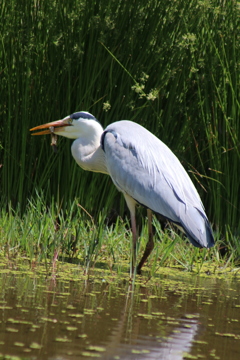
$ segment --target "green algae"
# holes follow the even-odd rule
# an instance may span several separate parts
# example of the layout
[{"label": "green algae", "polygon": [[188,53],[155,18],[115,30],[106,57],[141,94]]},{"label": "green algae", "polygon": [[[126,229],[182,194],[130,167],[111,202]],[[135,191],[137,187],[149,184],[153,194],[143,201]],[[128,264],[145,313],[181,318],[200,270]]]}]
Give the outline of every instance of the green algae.
[{"label": "green algae", "polygon": [[216,335],[223,337],[227,337],[234,338],[236,340],[240,340],[240,334],[228,333],[223,333],[215,332],[215,336]]},{"label": "green algae", "polygon": [[7,322],[9,322],[13,324],[23,324],[28,325],[32,325],[34,324],[30,321],[22,320],[18,319],[18,320],[16,319],[11,318],[7,319]]},{"label": "green algae", "polygon": [[73,326],[67,326],[66,329],[68,331],[74,331],[78,330],[78,328]]},{"label": "green algae", "polygon": [[100,357],[101,355],[96,353],[85,351],[84,350],[81,354],[82,356],[89,357]]},{"label": "green algae", "polygon": [[141,350],[137,350],[133,349],[131,351],[132,353],[137,355],[137,354],[141,355],[139,354],[148,354],[151,352],[148,350],[144,350],[146,349]]},{"label": "green algae", "polygon": [[32,349],[41,349],[42,347],[42,345],[38,343],[34,342],[32,342],[29,347]]},{"label": "green algae", "polygon": [[85,349],[88,350],[99,352],[105,352],[106,350],[106,348],[99,346],[89,346]]},{"label": "green algae", "polygon": [[19,332],[19,329],[8,327],[6,327],[6,331],[10,332],[15,333]]},{"label": "green algae", "polygon": [[14,342],[13,345],[16,346],[21,347],[25,346],[25,344],[20,342]]},{"label": "green algae", "polygon": [[55,341],[64,343],[68,343],[71,342],[71,339],[69,339],[65,336],[66,337],[57,337],[56,336]]}]

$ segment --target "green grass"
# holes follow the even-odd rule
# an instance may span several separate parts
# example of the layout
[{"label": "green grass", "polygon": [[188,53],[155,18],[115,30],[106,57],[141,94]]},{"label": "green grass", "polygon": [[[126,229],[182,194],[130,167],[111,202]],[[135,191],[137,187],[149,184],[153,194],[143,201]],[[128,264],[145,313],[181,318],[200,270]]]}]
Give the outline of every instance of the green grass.
[{"label": "green grass", "polygon": [[[80,170],[71,157],[69,140],[60,138],[58,154],[54,154],[50,146],[50,137],[35,138],[30,136],[28,128],[63,117],[75,111],[84,110],[92,112],[104,126],[116,120],[129,119],[137,122],[148,128],[170,147],[190,174],[200,194],[218,239],[236,259],[239,255],[239,239],[240,235],[239,218],[240,128],[239,124],[240,42],[238,31],[240,24],[239,2],[218,0],[140,1],[127,2],[123,0],[96,1],[76,0],[58,2],[2,0],[0,9],[2,21],[0,25],[0,95],[0,202],[5,220],[4,233],[11,234],[15,240],[6,248],[27,251],[31,257],[42,248],[42,254],[49,255],[55,243],[60,244],[65,241],[63,229],[56,235],[52,226],[55,216],[71,220],[74,213],[81,217],[68,224],[64,219],[65,228],[75,226],[75,237],[79,236],[80,229],[89,229],[92,220],[79,215],[78,203],[93,215],[96,235],[102,230],[101,222],[111,209],[123,217],[126,208],[121,196],[114,187],[109,177]],[[25,223],[30,220],[29,203],[38,202],[36,193],[41,194],[40,201],[50,214],[54,211],[54,219],[50,216],[43,229],[39,223],[39,234]],[[100,243],[89,246],[84,244],[85,258],[92,259],[100,250]],[[22,221],[26,222],[22,225],[22,241],[16,235]],[[24,238],[33,240],[26,246]],[[65,243],[66,249],[71,241],[67,238]],[[39,238],[33,247],[35,235]]]},{"label": "green grass", "polygon": [[[52,260],[57,249],[59,256],[59,261],[72,261],[78,263],[84,273],[88,273],[89,268],[102,266],[118,273],[129,271],[131,258],[131,241],[132,237],[128,219],[116,218],[116,222],[109,225],[107,215],[100,212],[96,220],[80,206],[76,200],[68,213],[63,213],[61,209],[57,208],[54,201],[47,208],[42,197],[36,194],[35,199],[28,202],[24,217],[19,210],[8,209],[8,211],[2,210],[0,221],[0,243],[1,255],[11,260],[15,258],[21,259],[26,257],[32,267],[37,263],[45,262],[47,271],[51,272]],[[214,272],[224,268],[232,268],[239,263],[240,246],[237,241],[225,256],[221,255],[220,249],[222,242],[216,237],[216,246],[210,250],[194,248],[188,241],[182,239],[169,225],[164,232],[155,217],[153,222],[155,230],[155,247],[142,272],[150,277],[164,266],[171,267],[177,267],[183,270],[199,273],[209,271]],[[140,222],[138,247],[137,248],[137,257],[139,261],[144,251],[147,239],[147,220],[143,217]]]}]

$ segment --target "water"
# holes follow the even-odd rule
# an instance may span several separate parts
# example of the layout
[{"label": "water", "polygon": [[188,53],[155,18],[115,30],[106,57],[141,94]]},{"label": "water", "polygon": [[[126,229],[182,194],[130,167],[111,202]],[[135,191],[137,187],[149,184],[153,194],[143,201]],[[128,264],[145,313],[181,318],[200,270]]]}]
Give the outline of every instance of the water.
[{"label": "water", "polygon": [[60,264],[56,277],[46,276],[45,268],[40,266],[30,271],[29,265],[4,262],[0,268],[0,359],[87,359],[91,358],[108,359],[152,359],[177,360],[189,358],[194,359],[207,359],[238,360],[240,356],[240,276],[208,276],[202,277],[177,270],[161,269],[162,274],[147,280],[144,276],[137,279],[134,286],[129,284],[127,271],[120,275],[101,269],[95,269],[87,277],[82,275],[82,269],[75,265]]}]

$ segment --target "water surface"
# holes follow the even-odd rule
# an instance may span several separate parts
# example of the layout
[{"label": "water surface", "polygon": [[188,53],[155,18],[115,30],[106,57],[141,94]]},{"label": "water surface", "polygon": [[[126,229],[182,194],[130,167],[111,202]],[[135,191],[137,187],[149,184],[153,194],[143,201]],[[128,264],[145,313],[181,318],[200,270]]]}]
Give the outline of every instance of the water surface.
[{"label": "water surface", "polygon": [[24,359],[87,359],[96,357],[102,359],[154,359],[175,360],[188,358],[195,359],[207,359],[238,360],[240,356],[240,275],[235,276],[224,273],[220,276],[210,275],[200,276],[175,269],[171,270],[164,268],[160,270],[161,274],[157,274],[149,280],[143,276],[136,279],[134,286],[129,284],[127,271],[120,275],[101,269],[92,270],[88,276],[84,276],[82,268],[75,265],[61,264],[55,277],[47,275],[44,266],[39,266],[30,271],[29,265],[3,261],[0,268],[0,355]]}]

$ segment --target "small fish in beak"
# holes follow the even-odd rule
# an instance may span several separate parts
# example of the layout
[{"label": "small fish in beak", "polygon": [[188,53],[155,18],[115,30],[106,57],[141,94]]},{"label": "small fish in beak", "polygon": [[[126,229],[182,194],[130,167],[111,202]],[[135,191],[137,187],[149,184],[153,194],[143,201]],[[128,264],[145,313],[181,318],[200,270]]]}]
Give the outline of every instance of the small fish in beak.
[{"label": "small fish in beak", "polygon": [[54,127],[53,126],[49,127],[49,128],[51,135],[51,145],[54,152],[55,153],[57,153],[57,136],[54,132]]},{"label": "small fish in beak", "polygon": [[71,122],[69,121],[69,117],[64,118],[64,119],[51,122],[41,125],[35,127],[29,130],[31,131],[42,130],[31,134],[34,135],[41,135],[50,134],[51,136],[51,145],[55,154],[57,151],[57,134],[55,134],[68,126],[71,126]]}]

